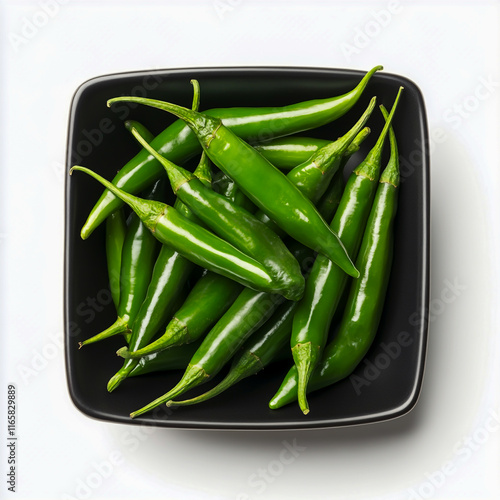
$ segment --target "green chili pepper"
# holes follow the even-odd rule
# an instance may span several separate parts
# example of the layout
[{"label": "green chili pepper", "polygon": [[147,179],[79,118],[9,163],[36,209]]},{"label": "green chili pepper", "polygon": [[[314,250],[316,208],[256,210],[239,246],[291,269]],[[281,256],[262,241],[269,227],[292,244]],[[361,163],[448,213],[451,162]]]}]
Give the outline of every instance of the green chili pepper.
[{"label": "green chili pepper", "polygon": [[208,400],[220,394],[243,379],[255,374],[262,370],[278,356],[288,342],[292,325],[293,315],[297,302],[287,301],[279,307],[270,319],[242,345],[241,353],[234,358],[228,373],[220,383],[205,393],[194,398],[181,401],[170,400],[166,401],[167,406],[184,406],[197,404]]},{"label": "green chili pepper", "polygon": [[[116,353],[125,358],[132,358],[136,359],[171,347],[193,342],[197,340],[221,318],[242,290],[241,285],[218,274],[206,271],[192,289],[183,305],[176,313],[167,326],[164,334],[152,343],[142,348],[131,352],[126,346]],[[223,174],[223,178],[219,176],[217,187],[218,192],[238,203],[245,203],[246,196],[238,196],[238,189],[230,178]]]},{"label": "green chili pepper", "polygon": [[[325,344],[332,319],[347,282],[347,277],[343,271],[322,255],[318,255],[307,281],[306,292],[298,307],[294,317],[292,334],[290,340],[294,361],[297,368],[299,384],[298,392],[299,406],[306,415],[309,411],[306,395],[308,381],[313,370],[318,362]],[[354,170],[349,179],[337,211],[330,226],[339,236],[350,253],[354,258],[359,248],[378,182],[383,144],[399,100],[401,88],[398,93],[390,115],[375,145],[361,164]]]},{"label": "green chili pepper", "polygon": [[185,301],[169,323],[164,334],[152,343],[140,349],[133,351],[125,346],[116,353],[125,358],[132,358],[136,359],[171,347],[193,342],[198,339],[222,317],[242,290],[241,284],[212,272],[206,272],[194,286]]},{"label": "green chili pepper", "polygon": [[273,290],[281,294],[286,298],[292,300],[298,300],[302,297],[305,283],[298,264],[279,237],[274,232],[248,212],[227,198],[204,186],[198,178],[186,170],[168,161],[160,155],[139,136],[136,132],[132,131],[137,140],[164,166],[175,194],[184,203],[211,229],[219,236],[262,264],[273,280]]},{"label": "green chili pepper", "polygon": [[254,148],[268,160],[274,166],[283,170],[290,170],[294,168],[298,165],[306,161],[319,149],[328,145],[331,141],[317,138],[293,136],[291,137],[282,137],[263,143],[255,145]]},{"label": "green chili pepper", "polygon": [[110,215],[106,221],[106,252],[108,275],[111,294],[116,310],[119,306],[120,294],[120,278],[121,268],[122,250],[125,239],[127,229],[124,212],[121,208]]},{"label": "green chili pepper", "polygon": [[[248,144],[237,136],[218,119],[166,102],[132,96],[115,98],[108,101],[108,106],[115,102],[134,102],[143,104],[170,112],[185,121],[197,136],[204,150],[216,166],[233,179],[248,198],[273,220],[289,235],[306,246],[327,256],[348,274],[358,278],[359,274],[339,238],[322,218],[310,200],[280,171],[274,167]],[[264,178],[266,184],[264,190],[262,183]]]},{"label": "green chili pepper", "polygon": [[254,148],[266,158],[271,163],[276,167],[282,170],[290,170],[310,159],[312,155],[322,148],[328,145],[331,141],[312,137],[292,136],[288,136],[271,140],[267,142],[255,145]]},{"label": "green chili pepper", "polygon": [[335,174],[330,184],[323,195],[317,203],[318,210],[325,220],[331,220],[335,214],[344,190],[344,185],[343,170],[352,155],[358,151],[362,143],[370,133],[370,129],[366,127],[362,129],[351,143],[342,158],[339,170]]},{"label": "green chili pepper", "polygon": [[[123,208],[111,213],[106,220],[106,252],[108,273],[110,285],[110,289],[116,310],[119,306],[120,288],[121,255],[126,232],[126,223]],[[151,141],[154,137],[143,125],[135,121],[131,120],[124,123],[128,131],[133,127],[140,131],[145,140]]]},{"label": "green chili pepper", "polygon": [[[134,412],[130,416],[134,418],[207,381],[218,373],[251,334],[259,328],[273,313],[284,300],[281,295],[258,292],[245,288],[226,313],[204,339],[200,347],[193,356],[180,381],[173,389],[144,407]],[[292,251],[297,260],[303,264],[306,262],[312,251],[295,241]]]},{"label": "green chili pepper", "polygon": [[[156,261],[147,293],[132,327],[132,334],[128,343],[132,350],[139,349],[150,341],[166,321],[170,319],[172,314],[180,305],[185,285],[195,268],[194,264],[166,245],[162,245],[159,255]],[[126,360],[116,374],[112,376],[108,383],[108,391],[113,391],[126,378],[130,375],[137,365],[137,360]],[[206,156],[202,156],[195,172],[206,183],[210,184],[210,171]],[[197,217],[177,198],[174,207],[188,219],[194,221]]]},{"label": "green chili pepper", "polygon": [[193,356],[181,379],[177,385],[164,395],[142,408],[129,415],[133,418],[146,412],[200,384],[217,374],[224,365],[233,355],[247,338],[268,319],[274,310],[284,300],[281,295],[256,292],[246,287],[226,313],[204,339],[201,345]]},{"label": "green chili pepper", "polygon": [[[395,136],[391,127],[390,132],[391,153],[388,164],[381,176],[366,227],[357,259],[361,275],[359,279],[352,282],[349,292],[346,306],[337,335],[326,348],[322,359],[312,375],[308,388],[309,392],[328,386],[350,375],[366,354],[374,339],[382,313],[391,267],[393,247],[393,224],[397,208],[397,201],[399,182],[399,167],[398,154]],[[278,391],[269,403],[270,409],[277,409],[298,399],[298,377],[297,370],[294,366],[288,373]]]},{"label": "green chili pepper", "polygon": [[220,238],[211,233],[199,225],[192,222],[172,207],[159,202],[142,199],[124,192],[99,175],[84,167],[74,166],[71,170],[83,171],[97,180],[125,202],[136,212],[147,227],[160,242],[167,245],[196,264],[235,280],[245,285],[257,289],[269,290],[273,284],[271,278],[263,267],[259,263]]},{"label": "green chili pepper", "polygon": [[[211,294],[211,302],[199,301],[203,305],[198,305],[198,294],[193,290],[192,295],[185,308],[175,314],[174,318],[167,327],[165,334],[152,344],[136,351],[125,348],[119,350],[118,354],[126,358],[131,357],[135,358],[193,340],[199,337],[213,324],[206,319],[212,320],[220,310],[219,319],[225,312],[224,306],[227,300],[223,283],[219,283],[221,277],[213,279],[214,283],[209,283],[207,294]],[[343,158],[344,163],[350,155],[357,151],[370,130],[364,129],[359,132],[346,150],[344,146],[332,149],[329,142],[328,146],[331,156],[323,155],[318,156],[318,163],[326,175],[320,177],[311,175],[309,183],[306,175],[297,175],[300,169],[296,169],[294,178],[301,181],[300,187],[318,199],[321,192],[316,185],[327,181],[338,166],[338,161],[331,158]],[[261,213],[256,216],[261,217],[265,224],[274,227],[274,223]],[[351,137],[359,129],[363,120],[361,120],[350,130]],[[226,188],[225,196],[231,192],[231,182],[221,184]],[[312,170],[309,163],[305,162],[302,167],[308,172]],[[332,207],[325,206],[323,210],[331,210]],[[343,143],[344,137],[337,141]],[[329,220],[333,215],[326,215]],[[368,109],[373,109],[371,103]]]},{"label": "green chili pepper", "polygon": [[[318,99],[278,108],[274,107],[213,109],[205,113],[224,120],[225,125],[231,128],[239,136],[251,142],[259,141],[263,127],[276,137],[289,135],[318,127],[334,120],[345,114],[358,100],[375,72],[383,68],[378,66],[368,72],[354,89],[341,96],[327,99]],[[200,144],[195,136],[182,121],[177,120],[154,139],[151,144],[160,154],[175,163],[181,163],[201,150]],[[127,163],[118,173],[113,180],[113,184],[131,193],[137,193],[164,173],[161,165],[147,152],[143,150]],[[107,189],[94,207],[80,233],[83,239],[88,238],[95,228],[123,203]]]},{"label": "green chili pepper", "polygon": [[184,370],[201,343],[201,341],[197,341],[160,352],[145,356],[139,359],[128,376],[133,377],[143,375],[150,373],[174,370]]},{"label": "green chili pepper", "polygon": [[345,154],[352,142],[360,132],[373,111],[377,99],[373,97],[370,102],[368,107],[356,124],[341,138],[320,149],[315,153],[303,164],[296,167],[288,173],[286,177],[310,200],[318,200],[324,193],[329,184],[330,180],[340,167],[345,157]]},{"label": "green chili pepper", "polygon": [[[163,244],[157,259],[146,295],[131,329],[132,333],[128,342],[129,346],[143,345],[148,343],[176,309],[182,296],[183,288],[192,273],[194,266],[191,262],[185,259],[165,245]],[[131,360],[127,360],[119,370],[110,379],[107,386],[108,391],[112,392],[123,380],[129,376],[136,364]]]},{"label": "green chili pepper", "polygon": [[[159,246],[157,241],[136,215],[132,213],[129,218],[127,233],[123,244],[120,274],[120,301],[117,310],[117,319],[112,325],[102,332],[80,343],[80,347],[102,340],[117,334],[126,334],[130,333],[132,325],[146,294],[157,255]],[[152,200],[159,197],[159,193],[165,189],[163,180],[157,182],[148,194],[148,203],[156,203]]]},{"label": "green chili pepper", "polygon": [[[203,395],[183,402],[168,401],[167,406],[177,406],[198,403],[214,397],[244,378],[257,373],[272,361],[278,358],[285,344],[289,339],[292,327],[293,314],[296,306],[296,302],[287,301],[277,309],[273,316],[260,327],[258,331],[251,335],[242,347],[242,352],[233,362],[228,374],[221,383]],[[342,172],[338,171],[335,175],[328,190],[325,194],[325,212],[320,212],[325,219],[333,217],[334,208],[338,203],[342,193],[343,179]],[[301,254],[304,264],[311,253],[308,249]]]},{"label": "green chili pepper", "polygon": [[[171,347],[193,342],[197,340],[215,324],[224,314],[242,290],[241,284],[209,271],[204,273],[192,289],[183,305],[175,314],[167,326],[164,334],[152,343],[135,351],[131,351],[126,347],[118,350],[117,354],[125,358],[140,358],[151,353],[162,351]],[[238,196],[238,189],[232,180],[223,174],[223,178],[219,177],[217,187],[219,193],[231,199],[236,203],[245,203],[245,195]]]},{"label": "green chili pepper", "polygon": [[[202,344],[195,354],[179,383],[167,393],[139,410],[131,414],[132,418],[144,413],[177,396],[205,382],[217,373],[232,356],[241,345],[256,329],[260,327],[282,302],[282,297],[274,295],[255,292],[249,289],[244,289],[231,307],[205,338]],[[300,244],[294,243],[293,252],[298,261],[305,267],[311,256],[311,250]]]},{"label": "green chili pepper", "polygon": [[356,137],[350,145],[343,157],[340,167],[326,191],[317,204],[318,211],[319,211],[325,220],[331,220],[335,213],[339,204],[344,188],[343,172],[344,168],[353,154],[358,151],[362,143],[370,133],[370,129],[366,126]]},{"label": "green chili pepper", "polygon": [[[362,128],[372,112],[376,101],[375,96],[370,102],[366,110],[358,121],[344,136],[320,149],[306,161],[289,172],[286,177],[305,197],[310,199],[312,203],[316,204],[327,189],[333,176],[347,160],[359,147],[361,143],[366,137],[366,130]],[[267,225],[278,235],[282,236],[286,233],[263,211],[258,211],[256,217]],[[350,148],[353,141],[355,146]]]}]

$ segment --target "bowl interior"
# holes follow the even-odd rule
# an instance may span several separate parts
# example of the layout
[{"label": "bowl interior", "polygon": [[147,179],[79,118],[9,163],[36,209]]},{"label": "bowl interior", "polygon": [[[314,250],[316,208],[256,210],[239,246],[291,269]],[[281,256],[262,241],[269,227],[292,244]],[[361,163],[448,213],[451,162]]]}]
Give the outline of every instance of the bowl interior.
[{"label": "bowl interior", "polygon": [[[107,280],[103,224],[84,242],[78,233],[102,191],[98,183],[84,174],[67,179],[66,192],[65,287],[65,331],[67,375],[70,394],[77,407],[89,416],[109,421],[179,427],[250,429],[327,427],[377,421],[402,415],[414,406],[421,386],[427,335],[429,224],[429,165],[426,117],[422,94],[414,83],[398,75],[376,73],[360,100],[346,115],[326,126],[300,134],[330,139],[343,135],[357,120],[373,95],[390,110],[400,84],[405,88],[393,122],[399,146],[402,179],[396,223],[394,259],[386,302],[377,337],[367,356],[351,377],[309,396],[311,411],[306,418],[294,404],[275,411],[268,410],[268,402],[278,388],[291,362],[277,363],[209,402],[194,406],[170,410],[163,406],[157,413],[130,420],[129,414],[173,387],[182,375],[180,371],[152,374],[127,380],[111,395],[106,389],[106,383],[122,364],[114,352],[125,343],[120,336],[78,350],[78,343],[109,326],[116,319]],[[278,106],[306,100],[339,95],[353,88],[364,74],[358,71],[305,68],[223,68],[139,72],[99,77],[86,82],[77,90],[71,108],[68,138],[67,167],[77,164],[85,165],[109,179],[139,150],[122,123],[127,119],[138,119],[156,135],[174,120],[169,114],[143,106],[125,105],[106,108],[107,99],[125,94],[140,95],[190,106],[192,97],[191,78],[199,79],[201,87],[201,109],[235,106]],[[383,126],[382,114],[376,109],[368,123],[373,132],[348,164],[346,175],[370,150]],[[205,392],[207,385],[188,395]]]}]

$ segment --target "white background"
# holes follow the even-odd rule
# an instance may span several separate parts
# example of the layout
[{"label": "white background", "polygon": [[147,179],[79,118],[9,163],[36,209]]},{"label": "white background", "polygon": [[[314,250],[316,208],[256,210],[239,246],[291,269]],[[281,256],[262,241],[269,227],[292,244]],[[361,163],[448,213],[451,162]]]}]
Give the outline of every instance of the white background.
[{"label": "white background", "polygon": [[[5,402],[7,382],[18,385],[18,493],[7,492],[5,455],[2,451],[0,494],[2,498],[35,499],[83,498],[102,499],[386,499],[436,498],[443,499],[500,499],[499,315],[492,309],[499,304],[499,65],[500,4],[494,1],[364,2],[212,0],[156,2],[152,1],[1,1],[0,159],[1,343],[1,400]],[[66,386],[62,347],[63,204],[65,143],[69,105],[73,92],[86,79],[107,73],[154,68],[239,65],[345,67],[366,70],[377,64],[416,81],[425,95],[430,131],[444,129],[446,140],[432,144],[432,305],[428,357],[422,393],[416,408],[404,418],[369,426],[305,432],[208,432],[158,429],[149,434],[139,428],[94,421],[79,413],[70,401]],[[285,442],[294,443],[303,449],[289,464],[279,462]],[[443,290],[449,297],[449,281],[461,287],[448,304],[440,300]],[[0,445],[3,450],[6,440],[5,414],[0,416]],[[258,476],[267,470],[268,481]]]}]

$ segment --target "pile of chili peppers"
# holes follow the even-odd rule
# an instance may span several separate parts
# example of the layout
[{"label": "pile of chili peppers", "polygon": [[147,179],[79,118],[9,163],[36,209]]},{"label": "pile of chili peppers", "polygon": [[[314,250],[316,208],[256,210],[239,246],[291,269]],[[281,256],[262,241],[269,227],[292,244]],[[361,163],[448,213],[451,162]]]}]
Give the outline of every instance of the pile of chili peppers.
[{"label": "pile of chili peppers", "polygon": [[[403,88],[399,88],[390,113],[380,106],[386,122],[374,146],[344,183],[343,169],[350,157],[357,152],[370,131],[366,124],[375,107],[377,97],[373,97],[364,113],[346,134],[332,142],[293,135],[328,123],[347,113],[359,99],[374,73],[382,68],[378,66],[369,71],[352,91],[334,98],[309,101],[280,108],[226,108],[199,112],[200,88],[195,79],[192,110],[163,101],[137,97],[116,97],[107,103],[132,102],[164,110],[179,118],[155,138],[142,124],[131,120],[124,124],[143,149],[110,182],[83,166],[72,167],[94,177],[106,188],[80,233],[85,240],[100,223],[106,222],[106,251],[110,286],[118,318],[109,328],[82,342],[79,347],[121,334],[126,345],[117,351],[124,364],[107,384],[110,393],[129,377],[162,370],[185,369],[177,385],[151,403],[131,413],[132,418],[165,403],[169,406],[193,405],[211,399],[291,351],[294,362],[268,405],[272,410],[296,401],[305,415],[309,412],[307,394],[349,376],[367,353],[376,333],[383,308],[391,265],[393,245],[393,223],[397,207],[399,176],[398,150],[391,122]],[[184,401],[179,396],[211,379],[231,362],[225,377],[208,391]],[[341,303],[343,312],[336,334],[329,340],[331,321]],[[193,173],[178,165],[200,153],[199,164]],[[387,135],[391,144],[389,162],[382,168],[382,149]],[[177,197],[173,207],[163,203],[170,188]],[[126,220],[124,206],[133,209]],[[265,134],[266,143],[257,142]]]}]

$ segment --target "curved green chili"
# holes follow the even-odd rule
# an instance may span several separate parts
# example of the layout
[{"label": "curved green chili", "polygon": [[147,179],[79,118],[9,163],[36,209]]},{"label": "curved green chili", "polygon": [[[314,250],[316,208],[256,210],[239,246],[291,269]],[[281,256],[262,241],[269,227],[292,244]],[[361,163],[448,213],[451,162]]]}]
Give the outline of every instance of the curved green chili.
[{"label": "curved green chili", "polygon": [[[308,380],[320,357],[327,338],[331,320],[347,283],[347,277],[343,271],[322,255],[318,255],[307,281],[305,294],[298,307],[294,317],[292,334],[290,340],[294,360],[299,376],[299,406],[306,415],[309,411],[306,395]],[[338,209],[330,226],[340,237],[350,254],[355,258],[359,247],[375,193],[379,175],[383,145],[401,94],[401,88],[398,93],[389,117],[375,145],[361,164],[354,170],[349,179]]]},{"label": "curved green chili", "polygon": [[[146,296],[132,326],[132,333],[128,343],[132,349],[139,349],[150,341],[165,322],[170,319],[172,312],[176,310],[183,295],[184,288],[187,281],[192,274],[195,267],[193,263],[166,245],[162,245],[161,249],[155,264]],[[121,368],[108,380],[108,391],[113,391],[126,378],[130,375],[137,365],[137,360],[126,360]],[[203,154],[199,164],[195,170],[195,174],[202,178],[205,183],[210,184],[210,171],[206,158]],[[192,221],[197,220],[196,216],[177,198],[174,207],[188,219]]]},{"label": "curved green chili", "polygon": [[204,383],[219,372],[225,364],[233,355],[247,338],[268,319],[274,310],[284,299],[279,295],[274,295],[263,292],[256,292],[246,287],[226,313],[204,339],[202,343],[193,356],[181,379],[177,385],[167,393],[130,415],[133,418],[146,412],[200,384]]},{"label": "curved green chili", "polygon": [[[216,166],[233,179],[250,200],[279,225],[285,232],[304,245],[327,256],[347,273],[355,277],[359,274],[338,236],[332,232],[327,223],[323,220],[310,200],[280,171],[273,166],[248,144],[223,125],[221,120],[167,102],[137,97],[124,96],[108,100],[108,107],[116,102],[134,102],[157,108],[171,113],[185,121],[197,136],[204,150]],[[263,183],[264,178],[266,184],[263,190]]]},{"label": "curved green chili", "polygon": [[[364,113],[354,126],[343,136],[320,149],[307,160],[287,173],[286,178],[307,198],[314,204],[318,202],[330,184],[331,179],[340,168],[344,166],[349,157],[358,149],[367,135],[366,129],[361,129],[372,112],[377,98],[373,97]],[[258,211],[255,216],[266,224],[277,234],[281,236],[285,233],[264,211]]]},{"label": "curved green chili", "polygon": [[[393,244],[393,225],[397,207],[397,200],[400,177],[397,146],[395,136],[391,126],[390,134],[391,152],[388,164],[381,176],[367,223],[357,260],[361,275],[359,279],[352,282],[349,292],[346,306],[337,335],[325,349],[323,357],[313,373],[308,388],[309,392],[328,386],[350,375],[366,354],[374,339],[383,309],[392,260]],[[298,372],[294,366],[288,373],[278,391],[269,403],[270,409],[276,409],[296,400],[298,395]]]},{"label": "curved green chili", "polygon": [[224,196],[204,186],[198,178],[186,170],[177,166],[161,156],[139,136],[137,132],[132,131],[137,140],[164,166],[175,194],[184,203],[211,229],[220,237],[262,264],[273,280],[273,291],[280,293],[286,298],[292,300],[297,300],[301,298],[304,290],[305,282],[297,262],[279,237],[269,228],[251,214]]},{"label": "curved green chili", "polygon": [[[375,72],[383,68],[378,66],[367,72],[355,88],[341,96],[325,99],[318,99],[282,107],[240,108],[226,108],[209,110],[204,113],[219,118],[239,136],[251,142],[259,141],[263,127],[276,137],[294,134],[326,124],[345,114],[358,100]],[[177,120],[154,139],[151,144],[160,154],[175,163],[181,163],[201,150],[200,144],[195,136],[182,121]],[[136,193],[151,183],[163,173],[162,166],[144,149],[128,162],[113,179],[113,184],[131,193]],[[106,217],[121,205],[121,201],[107,189],[93,208],[81,231],[81,237],[85,240]]]},{"label": "curved green chili", "polygon": [[[219,394],[242,379],[257,373],[280,355],[290,336],[294,311],[296,307],[296,302],[287,301],[278,308],[271,318],[262,325],[257,332],[250,336],[242,347],[242,352],[233,362],[229,372],[222,382],[207,393],[194,399],[181,402],[168,401],[167,406],[175,406],[187,404],[193,404],[207,400]],[[335,175],[330,186],[324,196],[325,200],[325,212],[321,212],[322,216],[328,219],[332,218],[334,208],[338,203],[342,193],[343,179],[342,172],[338,171]],[[307,271],[306,260],[312,253],[305,249],[298,256],[304,264],[305,273]]]},{"label": "curved green chili", "polygon": [[185,406],[197,404],[208,400],[220,394],[243,379],[255,374],[262,370],[282,352],[289,339],[296,302],[287,301],[278,308],[270,319],[261,326],[245,343],[241,349],[241,353],[234,358],[228,373],[220,383],[205,393],[194,398],[181,401],[170,400],[166,401],[167,406]]},{"label": "curved green chili", "polygon": [[[138,351],[124,348],[117,353],[124,357],[136,357],[168,348],[172,346],[192,341],[202,335],[210,325],[206,320],[213,317],[212,314],[217,311],[221,311],[220,318],[225,310],[219,306],[225,305],[225,298],[224,289],[216,290],[220,277],[209,286],[214,288],[211,300],[212,304],[205,306],[204,301],[197,305],[197,294],[193,292],[192,300],[182,310],[177,312],[167,327],[165,334],[151,344]],[[365,128],[355,135],[366,117],[366,112],[363,120],[359,121],[348,133],[349,137],[355,136],[346,151],[345,146],[346,139],[342,138],[336,142],[338,147],[332,148],[328,142],[329,155],[319,155],[316,162],[326,174],[320,177],[311,175],[309,182],[306,175],[299,175],[300,168],[295,171],[294,180],[298,179],[301,181],[300,186],[307,194],[312,194],[314,202],[328,186],[326,182],[339,166],[337,158],[341,158],[341,164],[345,163],[351,154],[357,151],[370,130]],[[336,196],[339,192],[338,183],[331,183],[336,186],[333,193],[325,196],[326,204],[322,209],[325,213],[321,212],[321,216],[331,219],[333,205],[328,205],[332,195]],[[264,223],[274,228],[274,223],[261,212],[257,217],[261,217]],[[224,195],[231,194],[231,181],[226,184],[221,184],[227,189]],[[311,172],[311,163],[305,162],[302,166],[307,172]],[[325,187],[321,190],[316,186],[321,183],[326,183]],[[373,108],[371,103],[368,110]],[[281,230],[276,226],[277,231]],[[207,279],[202,277],[201,280]]]},{"label": "curved green chili", "polygon": [[[120,274],[120,301],[117,310],[117,319],[112,325],[102,332],[84,341],[79,343],[79,347],[96,342],[117,334],[125,334],[130,332],[132,324],[140,308],[146,294],[158,252],[158,242],[144,225],[136,214],[132,213],[129,218],[127,231],[122,250]],[[158,198],[159,193],[164,190],[164,182],[160,179],[148,193],[148,202],[155,203],[154,198]]]},{"label": "curved green chili", "polygon": [[235,280],[247,286],[257,289],[269,290],[273,288],[273,283],[271,278],[263,267],[256,261],[212,233],[183,216],[174,208],[159,202],[142,199],[124,192],[96,173],[84,167],[74,166],[71,170],[83,171],[100,182],[128,204],[140,218],[146,226],[160,242],[167,245],[199,266],[213,271]]},{"label": "curved green chili", "polygon": [[[242,290],[241,284],[209,271],[204,273],[192,289],[183,305],[176,312],[166,328],[165,333],[152,343],[135,351],[125,347],[119,350],[117,354],[125,358],[138,358],[176,346],[195,341],[211,328],[224,314]],[[215,182],[218,192],[239,204],[244,204],[246,197],[240,193],[234,182],[223,173]]]}]

